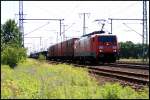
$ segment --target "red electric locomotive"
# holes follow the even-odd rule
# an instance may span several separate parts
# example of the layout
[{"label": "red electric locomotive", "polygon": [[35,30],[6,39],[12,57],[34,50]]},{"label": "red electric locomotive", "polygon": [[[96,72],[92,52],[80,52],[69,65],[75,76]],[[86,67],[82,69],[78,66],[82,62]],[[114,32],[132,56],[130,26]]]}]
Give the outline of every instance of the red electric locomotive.
[{"label": "red electric locomotive", "polygon": [[119,51],[118,43],[117,41],[117,37],[116,35],[108,34],[103,34],[104,31],[96,31],[94,32],[93,32],[89,34],[84,35],[79,39],[75,42],[74,53],[74,57],[79,60],[86,61],[90,61],[96,63],[100,62],[105,63],[105,62],[110,63],[111,63],[115,62],[118,57]]}]

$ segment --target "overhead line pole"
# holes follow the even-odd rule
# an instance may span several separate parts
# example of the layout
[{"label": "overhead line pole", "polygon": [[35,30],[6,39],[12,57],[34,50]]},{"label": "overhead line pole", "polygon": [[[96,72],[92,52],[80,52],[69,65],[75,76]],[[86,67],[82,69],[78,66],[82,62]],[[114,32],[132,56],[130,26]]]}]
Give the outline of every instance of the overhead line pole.
[{"label": "overhead line pole", "polygon": [[41,45],[41,41],[42,37],[23,37],[26,38],[40,38],[40,47]]},{"label": "overhead line pole", "polygon": [[[112,32],[112,21],[115,20],[138,20],[143,21],[143,33],[142,37],[143,51],[142,49],[143,53],[143,63],[145,58],[147,62],[147,57],[144,57],[148,55],[145,55],[145,52],[148,52],[148,50],[146,51],[144,47],[144,43],[145,44],[147,45],[148,43],[148,39],[147,26],[147,8],[146,1],[143,1],[143,19],[126,19],[112,18],[108,18],[108,20],[111,20],[111,34]],[[146,35],[146,36],[145,37],[145,35]]]},{"label": "overhead line pole", "polygon": [[112,19],[110,19],[111,21],[111,35],[112,33]]},{"label": "overhead line pole", "polygon": [[[143,63],[145,59],[146,63],[147,61],[148,53],[148,49],[146,47],[144,47],[148,45],[148,38],[147,25],[147,1],[145,0],[143,0]],[[145,46],[144,45],[145,43]]]},{"label": "overhead line pole", "polygon": [[30,19],[22,19],[24,18],[20,19],[20,18],[18,19],[23,21],[24,20],[53,20],[60,21],[60,36],[61,34],[61,25],[62,27],[61,22],[65,19],[32,19],[34,18]]},{"label": "overhead line pole", "polygon": [[[19,28],[20,32],[19,36],[20,34],[19,39],[20,39],[22,47],[24,47],[24,31],[23,20],[20,19],[23,19],[23,14],[24,16],[23,11],[23,1],[19,1]],[[21,41],[21,40],[22,40],[23,41]]]},{"label": "overhead line pole", "polygon": [[79,13],[83,15],[83,34],[84,36],[86,32],[85,21],[85,15],[89,14],[91,13]]},{"label": "overhead line pole", "polygon": [[39,38],[40,40],[40,48],[41,46],[41,41],[42,37],[23,37],[26,38]]},{"label": "overhead line pole", "polygon": [[65,26],[69,26],[67,25],[63,25],[64,29],[62,30],[64,30],[63,35],[63,39],[65,42]]},{"label": "overhead line pole", "polygon": [[61,25],[62,27],[61,22],[62,21],[65,19],[18,19],[21,20],[56,20],[60,21],[60,35],[61,33]]}]

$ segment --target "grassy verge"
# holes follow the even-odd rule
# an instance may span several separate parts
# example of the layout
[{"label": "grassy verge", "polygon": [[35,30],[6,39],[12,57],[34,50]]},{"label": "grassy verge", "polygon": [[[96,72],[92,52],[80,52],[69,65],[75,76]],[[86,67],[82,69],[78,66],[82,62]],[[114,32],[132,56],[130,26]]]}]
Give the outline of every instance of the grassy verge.
[{"label": "grassy verge", "polygon": [[21,98],[30,99],[28,98],[35,99],[39,99],[37,98],[45,99],[49,98],[50,99],[72,99],[76,98],[87,99],[98,99],[96,98],[103,99],[115,99],[119,98],[123,99],[128,98],[132,99],[133,98],[140,98],[144,99],[144,98],[148,99],[149,97],[149,92],[148,88],[146,88],[140,92],[137,92],[133,90],[129,87],[124,88],[122,87],[118,84],[107,84],[103,86],[98,86],[95,80],[88,75],[87,69],[81,68],[76,68],[72,66],[62,64],[54,65],[50,65],[44,62],[39,62],[28,58],[27,62],[20,64],[14,69],[9,68],[9,66],[5,65],[1,65],[1,98],[4,99],[14,99]]},{"label": "grassy verge", "polygon": [[[142,59],[120,59],[117,61],[121,62],[132,63],[143,63]],[[147,62],[143,62],[146,64],[150,63],[149,62],[149,58]]]}]

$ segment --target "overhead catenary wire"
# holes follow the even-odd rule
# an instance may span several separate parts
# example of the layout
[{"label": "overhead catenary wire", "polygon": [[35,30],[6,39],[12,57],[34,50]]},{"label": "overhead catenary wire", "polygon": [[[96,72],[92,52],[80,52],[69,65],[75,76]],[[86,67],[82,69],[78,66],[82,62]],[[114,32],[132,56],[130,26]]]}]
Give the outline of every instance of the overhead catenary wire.
[{"label": "overhead catenary wire", "polygon": [[142,34],[138,33],[138,32],[131,28],[125,23],[122,23],[128,28],[132,30],[130,31],[133,31],[142,37],[143,37]]},{"label": "overhead catenary wire", "polygon": [[[31,7],[35,7],[40,10],[45,12],[46,14],[50,14],[53,16],[57,16],[55,15],[57,14],[52,11],[50,11],[42,7],[35,5],[33,6],[28,6]],[[52,14],[53,14],[54,15],[52,15]]]},{"label": "overhead catenary wire", "polygon": [[127,6],[122,9],[119,9],[119,11],[109,14],[108,16],[116,15],[124,13],[124,11],[129,11],[125,9],[129,9],[129,8],[134,6],[140,2],[135,2],[137,3],[133,3]]},{"label": "overhead catenary wire", "polygon": [[[69,14],[65,16],[65,18],[70,17],[79,6],[79,4],[75,4],[77,5],[72,9],[74,10],[71,10]],[[68,15],[69,15],[69,16],[68,17]]]},{"label": "overhead catenary wire", "polygon": [[69,26],[71,27],[69,27],[64,31],[66,31],[72,27],[75,23],[73,23]]},{"label": "overhead catenary wire", "polygon": [[28,33],[27,33],[23,35],[28,35],[29,34],[42,28],[49,24],[50,22],[47,23],[33,30]]}]

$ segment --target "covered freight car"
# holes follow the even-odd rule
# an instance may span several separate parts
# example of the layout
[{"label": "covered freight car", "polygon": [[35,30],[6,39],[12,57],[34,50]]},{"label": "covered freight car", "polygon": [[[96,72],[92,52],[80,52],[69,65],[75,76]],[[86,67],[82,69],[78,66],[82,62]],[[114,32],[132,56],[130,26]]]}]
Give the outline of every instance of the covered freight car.
[{"label": "covered freight car", "polygon": [[48,57],[50,59],[55,59],[68,60],[72,60],[74,57],[74,44],[77,39],[78,41],[78,38],[74,38],[67,40],[57,44],[49,47],[48,50],[47,58]]}]

